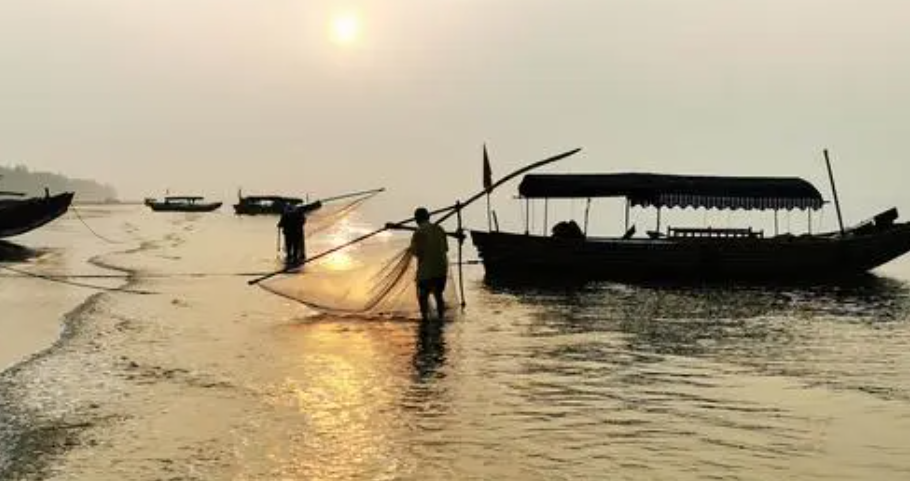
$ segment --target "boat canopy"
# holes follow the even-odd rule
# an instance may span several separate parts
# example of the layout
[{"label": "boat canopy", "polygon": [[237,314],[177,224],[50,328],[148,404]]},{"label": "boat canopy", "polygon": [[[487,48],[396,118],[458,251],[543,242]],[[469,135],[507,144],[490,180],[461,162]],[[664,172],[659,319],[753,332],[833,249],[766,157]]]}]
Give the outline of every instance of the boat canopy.
[{"label": "boat canopy", "polygon": [[165,201],[176,201],[180,200],[193,202],[202,200],[205,198],[201,196],[169,196],[165,197]]},{"label": "boat canopy", "polygon": [[249,196],[241,197],[241,201],[250,202],[273,202],[302,203],[303,199],[295,197],[290,197],[270,195],[265,195],[259,196],[253,195],[255,196]]},{"label": "boat canopy", "polygon": [[820,209],[824,203],[821,194],[810,182],[797,178],[691,176],[637,173],[620,173],[616,174],[529,174],[524,177],[519,187],[520,196],[528,198],[573,198],[626,197],[632,206],[653,207],[703,208],[761,210]]}]

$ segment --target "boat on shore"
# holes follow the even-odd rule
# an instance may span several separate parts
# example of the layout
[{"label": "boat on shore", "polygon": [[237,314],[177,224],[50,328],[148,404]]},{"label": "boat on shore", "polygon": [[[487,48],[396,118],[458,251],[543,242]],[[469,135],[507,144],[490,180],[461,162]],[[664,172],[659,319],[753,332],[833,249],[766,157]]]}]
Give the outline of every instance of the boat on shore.
[{"label": "boat on shore", "polygon": [[[565,278],[647,281],[755,280],[759,281],[828,280],[862,275],[910,251],[910,223],[897,223],[897,208],[887,210],[853,228],[845,228],[840,220],[840,231],[811,234],[811,214],[826,204],[819,192],[810,182],[796,178],[714,177],[631,173],[627,174],[528,174],[519,185],[519,195],[527,204],[533,200],[615,198],[626,198],[626,234],[620,237],[596,237],[587,235],[587,210],[583,228],[573,221],[557,223],[550,235],[499,232],[497,227],[487,231],[471,230],[470,235],[483,263],[487,277],[492,279]],[[769,210],[778,211],[808,211],[810,232],[798,235],[788,233],[768,235],[754,228],[672,227],[660,228],[661,209],[690,208],[727,210]],[[629,226],[629,210],[632,206],[654,208],[657,212],[657,228],[637,236],[635,226]]]},{"label": "boat on shore", "polygon": [[47,190],[44,197],[27,197],[23,194],[18,192],[0,192],[0,239],[20,235],[41,227],[65,214],[68,210],[74,197],[74,192],[68,192],[52,195]]},{"label": "boat on shore", "polygon": [[236,215],[280,215],[285,212],[290,208],[294,208],[303,204],[304,200],[300,198],[273,195],[261,196],[247,196],[239,195],[238,203],[233,206]]},{"label": "boat on shore", "polygon": [[203,202],[205,197],[197,196],[166,196],[162,201],[152,198],[145,199],[145,204],[156,212],[209,212],[217,210],[222,206],[223,202]]}]

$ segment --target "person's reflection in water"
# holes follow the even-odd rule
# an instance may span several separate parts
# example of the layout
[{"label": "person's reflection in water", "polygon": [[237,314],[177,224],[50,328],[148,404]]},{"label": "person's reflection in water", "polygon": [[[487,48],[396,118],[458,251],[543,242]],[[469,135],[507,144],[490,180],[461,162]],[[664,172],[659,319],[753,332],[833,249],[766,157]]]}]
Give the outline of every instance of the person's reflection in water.
[{"label": "person's reflection in water", "polygon": [[430,381],[439,376],[438,371],[445,361],[446,353],[444,334],[446,323],[440,320],[420,321],[416,341],[416,347],[413,359],[416,381],[421,383]]}]

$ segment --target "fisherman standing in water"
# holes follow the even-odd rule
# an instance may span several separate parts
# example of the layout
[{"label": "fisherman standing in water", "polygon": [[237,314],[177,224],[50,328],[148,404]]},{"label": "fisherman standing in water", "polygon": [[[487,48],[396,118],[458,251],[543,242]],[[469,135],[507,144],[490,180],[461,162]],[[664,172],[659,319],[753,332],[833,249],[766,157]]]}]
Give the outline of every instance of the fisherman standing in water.
[{"label": "fisherman standing in water", "polygon": [[415,210],[414,218],[419,226],[411,236],[410,252],[417,260],[417,272],[416,277],[418,301],[422,320],[426,322],[429,318],[429,296],[433,294],[438,317],[442,321],[446,307],[443,297],[447,279],[448,261],[447,255],[448,249],[447,236],[444,230],[437,224],[430,222],[430,215],[426,208],[421,207]]},{"label": "fisherman standing in water", "polygon": [[307,215],[312,211],[319,209],[322,205],[321,201],[317,201],[312,203],[301,206],[288,206],[285,210],[280,219],[278,225],[281,229],[285,239],[286,261],[287,265],[298,265],[306,261],[305,244],[305,227]]},{"label": "fisherman standing in water", "polygon": [[299,254],[298,248],[302,242],[304,221],[302,216],[294,206],[288,205],[285,209],[280,218],[278,225],[284,237],[286,260],[286,265],[293,265],[298,262]]}]

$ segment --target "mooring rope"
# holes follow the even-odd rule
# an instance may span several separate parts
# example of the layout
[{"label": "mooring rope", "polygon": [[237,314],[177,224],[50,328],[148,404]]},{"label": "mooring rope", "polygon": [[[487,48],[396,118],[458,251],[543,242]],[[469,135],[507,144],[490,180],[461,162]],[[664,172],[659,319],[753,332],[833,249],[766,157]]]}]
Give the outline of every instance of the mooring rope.
[{"label": "mooring rope", "polygon": [[[79,287],[109,292],[114,292],[141,295],[147,295],[160,294],[157,292],[137,289],[133,289],[125,287],[110,287],[73,281],[69,280],[65,277],[57,277],[49,275],[35,273],[15,268],[0,264],[0,269],[6,270],[17,274],[22,277],[27,277]],[[122,277],[127,279],[127,276]]]},{"label": "mooring rope", "polygon": [[79,221],[95,236],[100,239],[111,244],[123,244],[127,241],[119,241],[111,239],[102,235],[98,233],[84,220],[79,211],[75,206],[71,206],[70,208],[76,216]]},{"label": "mooring rope", "polygon": [[[51,278],[64,279],[157,279],[182,278],[232,277],[252,277],[265,274],[267,272],[232,272],[216,273],[194,272],[180,272],[182,273],[143,274],[69,274],[45,273],[40,275]],[[23,277],[27,275],[0,274],[0,277]],[[0,265],[0,266],[14,272],[18,272],[18,270]]]}]

